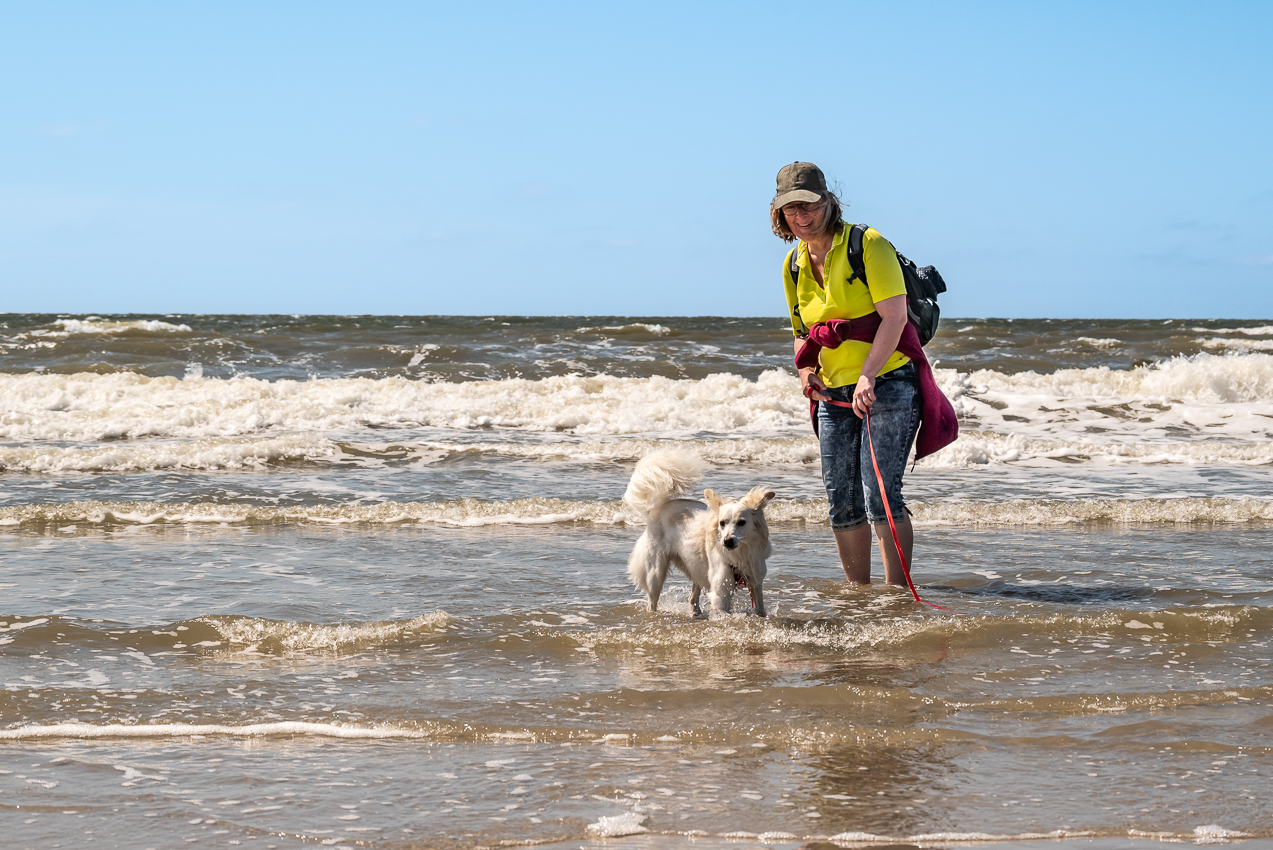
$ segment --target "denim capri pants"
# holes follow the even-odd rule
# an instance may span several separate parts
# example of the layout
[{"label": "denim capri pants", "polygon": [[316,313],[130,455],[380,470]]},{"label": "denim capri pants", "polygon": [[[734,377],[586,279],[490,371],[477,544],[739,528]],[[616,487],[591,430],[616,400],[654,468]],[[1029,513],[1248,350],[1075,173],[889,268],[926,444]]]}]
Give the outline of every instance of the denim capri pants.
[{"label": "denim capri pants", "polygon": [[[846,530],[859,527],[868,522],[875,524],[886,523],[887,519],[873,466],[863,418],[859,419],[852,409],[820,402],[818,406],[819,435],[823,476],[830,508],[832,530]],[[920,421],[921,401],[914,365],[909,363],[877,379],[875,390],[876,400],[871,409],[871,435],[889,500],[889,507],[895,519],[904,516],[905,505],[902,495],[903,474]],[[829,388],[825,393],[838,401],[851,402],[855,386]]]}]

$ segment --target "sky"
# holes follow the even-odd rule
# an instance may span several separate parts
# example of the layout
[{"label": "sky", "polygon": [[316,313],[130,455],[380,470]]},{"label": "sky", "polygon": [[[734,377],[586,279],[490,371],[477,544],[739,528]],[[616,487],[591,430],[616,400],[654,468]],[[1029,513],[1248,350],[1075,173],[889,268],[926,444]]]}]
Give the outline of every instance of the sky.
[{"label": "sky", "polygon": [[768,209],[778,168],[797,159],[818,163],[847,204],[846,219],[872,224],[910,259],[939,268],[949,286],[940,303],[946,316],[1025,318],[1273,318],[1273,3],[1083,2],[639,2],[110,2],[0,2],[0,312],[188,314],[199,313],[784,316],[780,270],[787,246],[769,231]]}]

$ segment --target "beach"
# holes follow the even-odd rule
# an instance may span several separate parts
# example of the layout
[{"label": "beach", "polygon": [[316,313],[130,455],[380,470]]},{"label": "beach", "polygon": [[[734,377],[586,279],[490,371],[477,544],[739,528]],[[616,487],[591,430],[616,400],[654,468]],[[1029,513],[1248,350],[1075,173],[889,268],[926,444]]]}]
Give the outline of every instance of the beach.
[{"label": "beach", "polygon": [[[908,471],[904,492],[916,526],[915,580],[930,609],[895,587],[846,587],[828,527],[818,454],[781,319],[706,318],[8,315],[0,317],[0,806],[8,847],[599,847],[1034,846],[1060,840],[1097,848],[1226,843],[1273,848],[1273,688],[1273,557],[1273,322],[947,319],[927,351],[960,419],[960,440]],[[627,579],[626,559],[643,525],[620,500],[637,459],[659,447],[688,448],[709,462],[701,486],[735,498],[760,483],[774,489],[766,619],[740,612],[691,618],[688,580],[674,574],[655,614]]]}]

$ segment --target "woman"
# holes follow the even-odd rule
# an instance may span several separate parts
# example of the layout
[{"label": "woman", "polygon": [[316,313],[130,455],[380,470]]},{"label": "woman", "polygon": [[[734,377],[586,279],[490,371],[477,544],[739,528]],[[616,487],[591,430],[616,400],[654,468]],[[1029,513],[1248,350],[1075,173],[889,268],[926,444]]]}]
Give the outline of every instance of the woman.
[{"label": "woman", "polygon": [[786,242],[799,240],[794,250],[800,272],[793,282],[790,253],[784,262],[783,276],[797,354],[811,325],[879,313],[880,323],[872,342],[846,340],[835,348],[822,348],[817,365],[799,369],[802,392],[817,403],[816,421],[833,533],[842,566],[849,583],[865,585],[871,582],[871,525],[880,544],[886,584],[905,585],[906,576],[889,528],[864,429],[864,415],[870,410],[871,435],[904,558],[911,564],[914,533],[901,496],[903,471],[921,419],[921,398],[914,364],[897,349],[907,322],[906,288],[895,250],[875,229],[867,228],[862,241],[866,283],[856,277],[848,257],[849,228],[843,220],[839,198],[827,189],[824,174],[813,163],[797,162],[783,168],[777,176],[777,192],[771,204],[772,231]]}]

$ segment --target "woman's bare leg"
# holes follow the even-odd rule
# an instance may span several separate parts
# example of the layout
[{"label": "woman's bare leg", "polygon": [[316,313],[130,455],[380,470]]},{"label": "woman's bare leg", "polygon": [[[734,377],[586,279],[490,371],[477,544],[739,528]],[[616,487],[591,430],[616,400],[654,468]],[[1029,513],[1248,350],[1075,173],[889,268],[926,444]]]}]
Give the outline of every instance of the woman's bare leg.
[{"label": "woman's bare leg", "polygon": [[[887,523],[875,525],[875,530],[885,569],[885,583],[891,585],[906,585],[905,574],[894,543],[891,532]],[[907,564],[912,565],[913,543],[913,528],[909,517],[903,516],[894,520],[898,537]]]},{"label": "woman's bare leg", "polygon": [[851,584],[870,585],[871,532],[868,523],[855,528],[833,531],[837,549],[847,579]]}]

